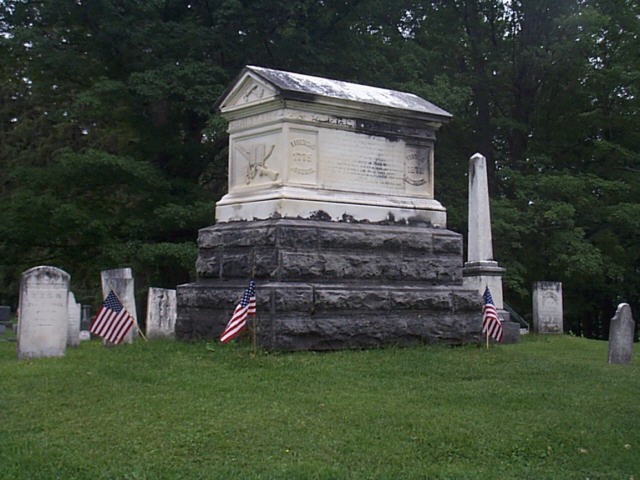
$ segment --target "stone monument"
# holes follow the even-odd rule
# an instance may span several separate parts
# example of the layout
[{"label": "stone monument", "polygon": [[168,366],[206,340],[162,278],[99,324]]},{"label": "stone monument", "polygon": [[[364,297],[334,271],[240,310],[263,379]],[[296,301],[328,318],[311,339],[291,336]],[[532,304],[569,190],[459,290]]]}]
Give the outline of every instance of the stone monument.
[{"label": "stone monument", "polygon": [[563,334],[563,313],[562,290],[562,282],[557,282],[542,281],[535,282],[533,292],[533,327],[535,333],[546,334]]},{"label": "stone monument", "polygon": [[148,291],[147,311],[146,320],[146,335],[149,339],[156,338],[173,338],[175,331],[176,309],[176,290],[150,287]]},{"label": "stone monument", "polygon": [[131,268],[120,268],[101,271],[101,281],[103,298],[106,298],[112,289],[126,310],[131,314],[135,321],[134,325],[124,338],[123,343],[132,343],[138,331],[137,317],[135,299],[134,280]]},{"label": "stone monument", "polygon": [[630,306],[626,303],[621,303],[618,306],[615,314],[610,323],[608,353],[608,363],[625,364],[629,364],[631,361],[635,328],[635,323],[633,319]]},{"label": "stone monument", "polygon": [[0,305],[0,335],[4,334],[7,328],[12,326],[12,324],[9,319],[10,319],[11,307],[4,305]]},{"label": "stone monument", "polygon": [[81,318],[81,305],[76,302],[74,293],[69,290],[67,307],[68,315],[68,325],[67,346],[74,347],[79,346],[80,340]]},{"label": "stone monument", "polygon": [[7,322],[10,320],[11,308],[10,306],[4,305],[0,305],[0,322]]},{"label": "stone monument", "polygon": [[451,117],[446,111],[412,94],[257,67],[247,66],[215,105],[229,122],[229,168],[228,193],[216,204],[216,224],[200,230],[198,237],[197,282],[177,287],[178,314],[175,328],[177,338],[215,338],[221,333],[250,278],[256,281],[258,343],[267,349],[332,349],[421,342],[465,343],[481,341],[481,295],[462,284],[462,236],[446,229],[446,210],[434,197],[433,178],[434,147],[437,129]]},{"label": "stone monument", "polygon": [[91,309],[91,305],[81,305],[81,331],[88,331],[91,325],[92,317]]},{"label": "stone monument", "polygon": [[51,266],[37,266],[22,273],[21,280],[19,302],[19,317],[17,334],[17,354],[19,359],[26,359],[30,358],[64,356],[66,347],[68,331],[68,314],[67,309],[70,278],[69,274],[62,270]]},{"label": "stone monument", "polygon": [[477,291],[479,295],[483,294],[487,286],[490,291],[503,326],[503,343],[513,343],[518,341],[520,333],[518,324],[510,321],[510,314],[504,309],[502,279],[505,269],[499,266],[493,255],[492,233],[486,159],[483,155],[476,153],[469,159],[468,182],[468,227],[467,260],[463,268],[464,285]]}]

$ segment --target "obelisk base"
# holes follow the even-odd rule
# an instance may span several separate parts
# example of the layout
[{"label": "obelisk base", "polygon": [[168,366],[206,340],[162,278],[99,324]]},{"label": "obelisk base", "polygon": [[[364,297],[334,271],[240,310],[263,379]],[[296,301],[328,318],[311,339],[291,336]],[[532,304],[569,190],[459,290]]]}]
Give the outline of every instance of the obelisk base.
[{"label": "obelisk base", "polygon": [[463,269],[463,275],[464,279],[463,284],[466,288],[473,289],[482,296],[487,286],[490,291],[495,305],[503,324],[503,338],[502,343],[515,343],[519,342],[520,335],[519,324],[510,320],[510,313],[504,309],[502,283],[502,279],[505,269],[499,266],[497,262],[493,261],[479,261],[475,262],[466,262]]}]

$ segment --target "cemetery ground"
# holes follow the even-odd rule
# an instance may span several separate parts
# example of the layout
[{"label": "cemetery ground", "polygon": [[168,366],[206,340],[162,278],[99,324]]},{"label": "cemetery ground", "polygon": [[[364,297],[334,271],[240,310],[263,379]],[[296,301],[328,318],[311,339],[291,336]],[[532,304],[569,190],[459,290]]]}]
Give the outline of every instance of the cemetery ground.
[{"label": "cemetery ground", "polygon": [[483,346],[389,348],[358,351],[278,353],[252,352],[249,343],[228,345],[166,341],[139,342],[107,349],[98,341],[83,342],[78,349],[68,349],[65,357],[17,361],[15,342],[0,340],[0,479],[208,479],[221,478],[264,479],[626,479],[640,479],[640,360],[636,354],[629,365],[607,365],[607,343],[571,336],[525,336],[519,344],[498,346],[486,351]]}]

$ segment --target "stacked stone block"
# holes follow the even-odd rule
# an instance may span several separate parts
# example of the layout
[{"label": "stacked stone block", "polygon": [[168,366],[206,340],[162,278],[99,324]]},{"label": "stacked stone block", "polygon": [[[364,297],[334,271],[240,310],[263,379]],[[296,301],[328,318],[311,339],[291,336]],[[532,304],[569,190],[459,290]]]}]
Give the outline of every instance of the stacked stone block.
[{"label": "stacked stone block", "polygon": [[479,341],[481,301],[475,290],[462,288],[462,236],[448,230],[424,225],[375,224],[286,219],[222,223],[200,230],[198,239],[197,283],[178,286],[178,316],[176,324],[176,338],[215,338],[221,332],[249,279],[253,278],[257,285],[257,334],[259,343],[266,348],[283,350],[357,348],[393,343],[403,345],[419,342],[435,342],[456,344]]}]

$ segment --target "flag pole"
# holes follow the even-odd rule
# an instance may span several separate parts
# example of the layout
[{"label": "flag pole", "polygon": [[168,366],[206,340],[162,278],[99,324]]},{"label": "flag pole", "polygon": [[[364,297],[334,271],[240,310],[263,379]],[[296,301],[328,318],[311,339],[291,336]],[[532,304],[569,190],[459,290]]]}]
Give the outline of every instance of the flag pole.
[{"label": "flag pole", "polygon": [[[486,328],[485,332],[486,340],[486,349],[488,352],[489,348],[489,328]],[[488,283],[486,283],[485,286],[485,293],[488,288]],[[483,307],[483,316],[484,314],[484,308],[486,307]],[[484,319],[483,322],[484,324]]]},{"label": "flag pole", "polygon": [[[257,338],[256,340],[257,335],[256,331],[257,327],[257,312],[254,311],[253,318],[252,341],[252,346],[253,350],[252,353],[252,357],[255,358],[257,353]],[[252,270],[250,283],[254,281],[255,275],[255,265],[254,263]]]},{"label": "flag pole", "polygon": [[[146,341],[148,341],[147,337],[144,335],[137,321],[137,318],[134,318],[132,314],[131,316],[131,311],[129,313],[134,321],[135,322],[133,322],[139,335]],[[112,291],[120,303],[125,309],[124,304],[116,292],[110,284],[107,285],[109,286],[111,293]]]}]

